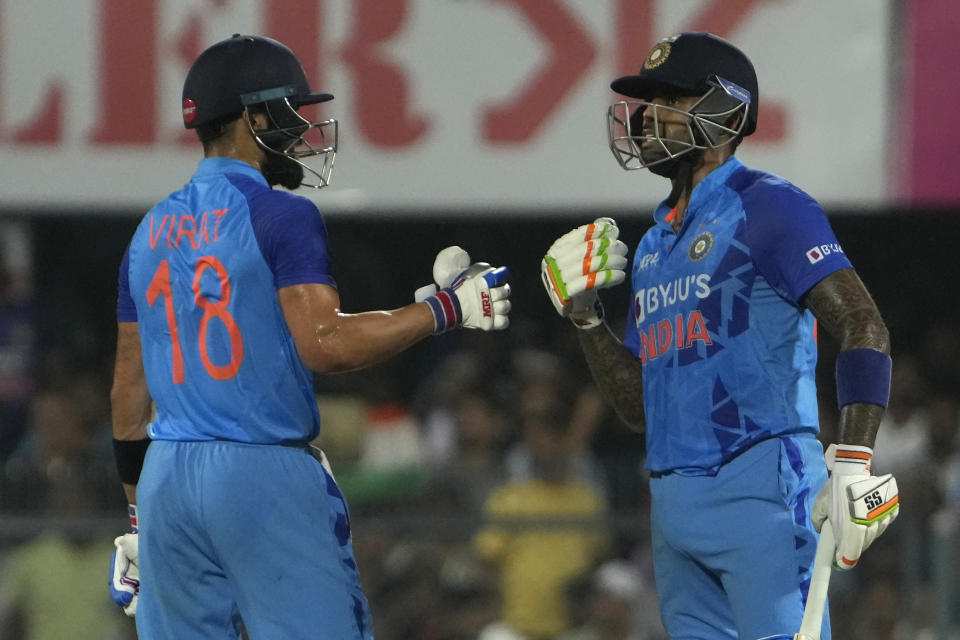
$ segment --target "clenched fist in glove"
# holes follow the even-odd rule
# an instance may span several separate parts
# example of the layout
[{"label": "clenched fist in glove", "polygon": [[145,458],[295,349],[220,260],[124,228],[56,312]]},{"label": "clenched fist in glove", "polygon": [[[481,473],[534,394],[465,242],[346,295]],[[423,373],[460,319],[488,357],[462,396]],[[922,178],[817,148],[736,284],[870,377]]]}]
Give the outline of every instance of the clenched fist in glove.
[{"label": "clenched fist in glove", "polygon": [[450,287],[456,277],[470,266],[470,256],[465,250],[458,246],[454,245],[441,250],[436,257],[433,267],[433,276],[436,284],[429,284],[417,289],[414,294],[415,302],[423,302],[428,297],[436,294],[438,290]]},{"label": "clenched fist in glove", "polygon": [[557,239],[551,246],[541,262],[541,273],[543,284],[554,306],[561,317],[568,317],[579,328],[588,328],[599,325],[602,321],[602,311],[596,290],[620,284],[625,278],[627,246],[618,240],[619,230],[614,220],[602,216],[589,225],[580,226]]},{"label": "clenched fist in glove", "polygon": [[128,616],[133,617],[136,613],[140,585],[138,565],[138,544],[137,511],[135,505],[130,505],[129,510],[132,527],[132,532],[117,537],[114,542],[116,548],[111,558],[110,574],[111,572],[110,589],[111,597],[115,604],[121,607]]},{"label": "clenched fist in glove", "polygon": [[898,514],[898,489],[896,481],[892,474],[872,476],[869,469],[873,451],[869,447],[831,444],[825,454],[827,468],[831,472],[828,481],[815,501],[811,516],[815,527],[819,532],[824,521],[830,519],[836,542],[835,564],[838,569],[847,570],[853,568],[859,560],[861,554],[893,521]]},{"label": "clenched fist in glove", "polygon": [[439,334],[459,326],[487,331],[505,329],[509,324],[508,314],[512,305],[509,300],[510,287],[507,281],[509,273],[506,267],[493,268],[487,263],[480,262],[471,264],[463,270],[462,265],[470,260],[468,254],[459,247],[449,247],[438,254],[434,267],[434,277],[441,287],[438,292],[430,284],[417,290],[415,299],[428,303],[434,315],[435,325],[434,333]]}]

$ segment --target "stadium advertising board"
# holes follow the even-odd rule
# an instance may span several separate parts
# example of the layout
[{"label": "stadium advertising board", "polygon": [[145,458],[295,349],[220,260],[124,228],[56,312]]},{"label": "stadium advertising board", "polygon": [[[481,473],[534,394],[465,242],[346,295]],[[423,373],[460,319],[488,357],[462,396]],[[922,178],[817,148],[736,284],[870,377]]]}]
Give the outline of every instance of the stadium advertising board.
[{"label": "stadium advertising board", "polygon": [[890,4],[873,0],[693,1],[635,0],[85,0],[0,3],[0,205],[5,209],[69,208],[127,212],[149,205],[186,181],[200,157],[199,144],[181,125],[180,90],[189,63],[205,46],[237,32],[270,35],[288,44],[301,58],[315,88],[336,94],[323,113],[341,120],[340,145],[332,187],[315,196],[327,212],[355,211],[460,212],[486,210],[575,213],[586,208],[628,208],[654,203],[664,195],[662,182],[641,172],[622,172],[606,147],[606,107],[617,99],[608,86],[614,76],[637,71],[649,48],[659,38],[681,30],[708,30],[733,40],[753,59],[761,83],[759,130],[738,153],[744,161],[784,175],[828,204],[857,206],[883,203],[889,198],[888,127]]}]

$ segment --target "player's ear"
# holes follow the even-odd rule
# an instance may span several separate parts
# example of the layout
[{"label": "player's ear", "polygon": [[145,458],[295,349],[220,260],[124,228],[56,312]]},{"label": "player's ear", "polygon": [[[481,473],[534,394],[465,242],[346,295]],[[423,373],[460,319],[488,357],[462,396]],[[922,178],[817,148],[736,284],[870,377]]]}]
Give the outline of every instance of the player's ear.
[{"label": "player's ear", "polygon": [[245,109],[243,113],[243,118],[253,130],[261,130],[267,128],[267,115],[261,111],[252,111],[249,109]]}]

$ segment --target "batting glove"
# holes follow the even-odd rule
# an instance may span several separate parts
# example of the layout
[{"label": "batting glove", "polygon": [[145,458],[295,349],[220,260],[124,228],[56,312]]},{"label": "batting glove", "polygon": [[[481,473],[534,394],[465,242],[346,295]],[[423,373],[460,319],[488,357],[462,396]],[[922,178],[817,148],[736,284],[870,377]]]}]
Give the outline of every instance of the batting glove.
[{"label": "batting glove", "polygon": [[450,246],[440,251],[436,257],[433,267],[433,277],[436,284],[428,284],[416,290],[414,296],[415,302],[423,302],[428,297],[436,294],[439,289],[450,287],[455,278],[470,266],[470,256],[465,250],[458,246]]},{"label": "batting glove", "polygon": [[132,528],[131,532],[115,538],[114,542],[116,549],[111,557],[110,570],[111,575],[110,586],[110,592],[112,600],[123,609],[127,616],[134,617],[136,613],[140,583],[138,565],[138,529],[136,505],[128,505]]},{"label": "batting glove", "polygon": [[870,472],[872,449],[863,446],[830,444],[825,454],[826,462],[830,477],[815,501],[811,516],[815,528],[819,532],[824,521],[830,519],[836,540],[835,566],[839,569],[848,570],[856,566],[862,553],[897,517],[899,510],[899,497],[897,483],[892,474],[872,476]]},{"label": "batting glove", "polygon": [[459,326],[487,331],[505,329],[509,324],[508,314],[511,307],[509,299],[510,287],[507,281],[509,274],[507,267],[493,268],[487,263],[480,262],[471,265],[454,279],[450,286],[440,290],[434,295],[427,297],[424,301],[428,303],[434,315],[435,325],[434,333],[439,334]]},{"label": "batting glove", "polygon": [[627,246],[618,240],[619,230],[614,220],[602,216],[590,224],[581,226],[560,237],[551,246],[541,262],[542,282],[552,303],[560,316],[570,318],[575,325],[584,330],[602,324],[603,311],[596,290],[619,285],[625,278]]}]

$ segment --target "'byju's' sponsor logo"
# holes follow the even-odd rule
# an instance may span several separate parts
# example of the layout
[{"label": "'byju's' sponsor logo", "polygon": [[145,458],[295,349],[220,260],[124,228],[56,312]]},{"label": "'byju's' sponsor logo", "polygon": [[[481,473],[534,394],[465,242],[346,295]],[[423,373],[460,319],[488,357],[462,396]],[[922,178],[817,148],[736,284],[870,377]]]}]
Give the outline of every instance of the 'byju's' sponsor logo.
[{"label": "'byju's' sponsor logo", "polygon": [[815,264],[821,261],[827,256],[831,254],[840,254],[844,253],[842,247],[836,243],[831,243],[812,247],[805,254],[808,260],[811,264]]},{"label": "'byju's' sponsor logo", "polygon": [[703,273],[690,275],[651,287],[639,289],[634,295],[634,308],[637,328],[641,326],[648,314],[667,309],[675,304],[684,302],[692,295],[699,299],[704,299],[710,295],[710,274]]}]

